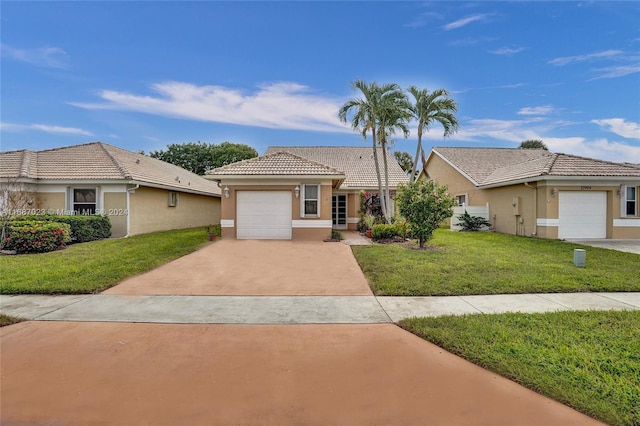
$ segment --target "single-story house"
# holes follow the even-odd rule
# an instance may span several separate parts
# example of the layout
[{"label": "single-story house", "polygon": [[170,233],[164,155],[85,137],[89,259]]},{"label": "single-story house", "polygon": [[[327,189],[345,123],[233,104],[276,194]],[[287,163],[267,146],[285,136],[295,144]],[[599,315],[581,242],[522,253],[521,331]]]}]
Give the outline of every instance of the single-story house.
[{"label": "single-story house", "polygon": [[421,177],[425,177],[447,185],[450,194],[455,197],[459,205],[467,207],[485,207],[487,217],[495,231],[505,233],[555,239],[640,239],[640,212],[638,196],[640,189],[640,165],[605,161],[558,153],[552,153],[542,149],[476,148],[434,147],[427,158]]},{"label": "single-story house", "polygon": [[[269,148],[263,156],[231,164],[208,172],[204,177],[218,182],[223,191],[221,221],[224,236],[239,239],[277,239],[322,240],[329,236],[332,229],[343,230],[355,230],[360,218],[360,191],[378,193],[378,181],[371,147],[332,147],[328,146],[296,147],[275,146]],[[389,174],[389,189],[394,192],[399,183],[407,182],[407,176],[393,156],[386,151]],[[382,150],[378,149],[378,155],[382,169]]]},{"label": "single-story house", "polygon": [[0,185],[9,190],[20,190],[33,195],[26,206],[9,206],[9,209],[17,209],[17,213],[93,214],[106,214],[111,220],[113,237],[122,237],[164,230],[202,226],[220,222],[220,189],[214,183],[175,165],[137,153],[132,152],[101,142],[84,144],[40,151],[23,150],[6,152],[0,152]]}]

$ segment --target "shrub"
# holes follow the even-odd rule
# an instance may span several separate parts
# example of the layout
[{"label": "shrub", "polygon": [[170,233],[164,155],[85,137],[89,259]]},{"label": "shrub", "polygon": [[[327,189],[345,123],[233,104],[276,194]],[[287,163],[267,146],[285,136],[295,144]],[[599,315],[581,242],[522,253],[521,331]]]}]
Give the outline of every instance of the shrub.
[{"label": "shrub", "polygon": [[409,224],[405,219],[401,218],[396,221],[394,226],[396,227],[396,235],[403,238],[407,238],[411,236],[411,232]]},{"label": "shrub", "polygon": [[400,213],[409,222],[413,236],[418,239],[420,249],[424,248],[424,243],[430,239],[434,230],[438,228],[444,220],[452,216],[455,203],[455,199],[448,194],[446,185],[442,187],[433,181],[427,180],[420,180],[404,185],[400,183],[396,197]]},{"label": "shrub", "polygon": [[103,239],[107,238],[111,236],[111,226],[109,218],[103,215],[63,215],[46,214],[42,215],[33,215],[21,216],[16,220],[28,220],[45,221],[63,223],[70,225],[71,233],[71,243],[79,243]]},{"label": "shrub", "polygon": [[396,225],[390,224],[375,224],[372,229],[372,238],[375,240],[387,239],[394,238],[397,234],[397,230]]},{"label": "shrub", "polygon": [[459,221],[459,225],[462,227],[462,231],[469,232],[476,232],[480,230],[484,226],[490,227],[491,223],[483,217],[477,216],[472,216],[465,210],[464,214],[457,217]]},{"label": "shrub", "polygon": [[18,253],[42,253],[56,250],[61,247],[66,243],[70,241],[70,225],[65,223],[41,221],[14,221],[8,224],[8,232],[3,245],[8,250],[14,250]]},{"label": "shrub", "polygon": [[331,239],[341,241],[343,238],[342,234],[340,231],[333,229],[332,228],[331,235]]}]

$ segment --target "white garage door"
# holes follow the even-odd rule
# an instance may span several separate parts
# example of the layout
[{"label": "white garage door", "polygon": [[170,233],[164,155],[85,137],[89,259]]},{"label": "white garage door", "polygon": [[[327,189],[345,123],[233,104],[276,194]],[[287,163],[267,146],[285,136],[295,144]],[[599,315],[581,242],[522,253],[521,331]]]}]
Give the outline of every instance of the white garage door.
[{"label": "white garage door", "polygon": [[580,239],[587,238],[606,238],[606,192],[600,191],[559,191],[559,221],[558,238],[563,239],[576,238]]},{"label": "white garage door", "polygon": [[291,231],[292,223],[291,218],[292,206],[291,191],[237,191],[237,239],[291,239]]}]

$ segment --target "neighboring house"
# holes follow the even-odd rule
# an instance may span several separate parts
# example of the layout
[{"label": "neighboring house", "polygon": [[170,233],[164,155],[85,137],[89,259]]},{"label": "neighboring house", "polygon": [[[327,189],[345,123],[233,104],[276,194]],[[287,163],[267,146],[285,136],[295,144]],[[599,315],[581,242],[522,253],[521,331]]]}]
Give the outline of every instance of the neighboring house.
[{"label": "neighboring house", "polygon": [[640,239],[640,209],[639,205],[640,177],[640,165],[604,161],[534,149],[434,147],[428,156],[424,170],[420,175],[446,185],[459,204],[470,207],[483,206],[487,208],[487,216],[496,232],[556,239],[581,239],[598,238],[621,239]]},{"label": "neighboring house", "polygon": [[113,237],[121,237],[164,230],[201,226],[218,223],[220,219],[220,189],[213,183],[177,166],[140,154],[135,153],[101,142],[40,151],[23,150],[0,153],[0,185],[34,194],[28,206],[18,206],[20,213],[35,213],[50,212],[58,214],[106,214],[111,220]]},{"label": "neighboring house", "polygon": [[[223,228],[223,235],[240,239],[283,239],[320,240],[329,237],[332,229],[345,230],[355,230],[359,220],[360,200],[360,190],[378,193],[378,185],[372,147],[269,147],[265,155],[215,169],[207,173],[205,177],[219,182],[223,189],[221,223]],[[407,182],[407,177],[393,156],[387,152],[390,190],[395,191],[398,184]],[[381,169],[382,169],[382,151],[378,150]]]}]

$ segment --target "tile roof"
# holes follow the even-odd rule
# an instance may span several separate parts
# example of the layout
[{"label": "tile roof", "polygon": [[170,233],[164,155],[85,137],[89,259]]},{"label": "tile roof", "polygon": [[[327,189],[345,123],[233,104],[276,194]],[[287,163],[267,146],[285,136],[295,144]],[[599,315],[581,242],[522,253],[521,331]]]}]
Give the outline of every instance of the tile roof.
[{"label": "tile roof", "polygon": [[36,180],[85,181],[121,181],[173,188],[181,191],[214,195],[220,195],[220,190],[217,185],[191,172],[172,164],[140,154],[128,151],[102,142],[94,142],[85,144],[40,151],[25,150],[6,152],[0,152],[0,178],[19,178]]},{"label": "tile roof", "polygon": [[[373,156],[372,147],[351,147],[345,146],[341,147],[327,146],[272,146],[267,149],[267,154],[274,152],[285,151],[343,171],[346,177],[341,189],[358,188],[377,188],[378,184]],[[388,151],[387,156],[389,176],[389,186],[394,189],[400,183],[406,183],[408,179],[406,174],[399,165],[397,161]],[[382,158],[379,154],[380,165],[382,169]]]},{"label": "tile roof", "polygon": [[639,165],[612,162],[559,153],[552,153],[545,150],[510,148],[462,148],[434,147],[433,152],[439,155],[470,178],[476,186],[496,185],[524,179],[531,179],[545,176],[566,177],[640,177],[640,169]]},{"label": "tile roof", "polygon": [[288,152],[277,151],[272,152],[260,157],[253,158],[223,166],[212,170],[206,173],[209,176],[216,176],[259,175],[263,176],[268,175],[303,176],[345,176],[341,170],[302,157]]}]

